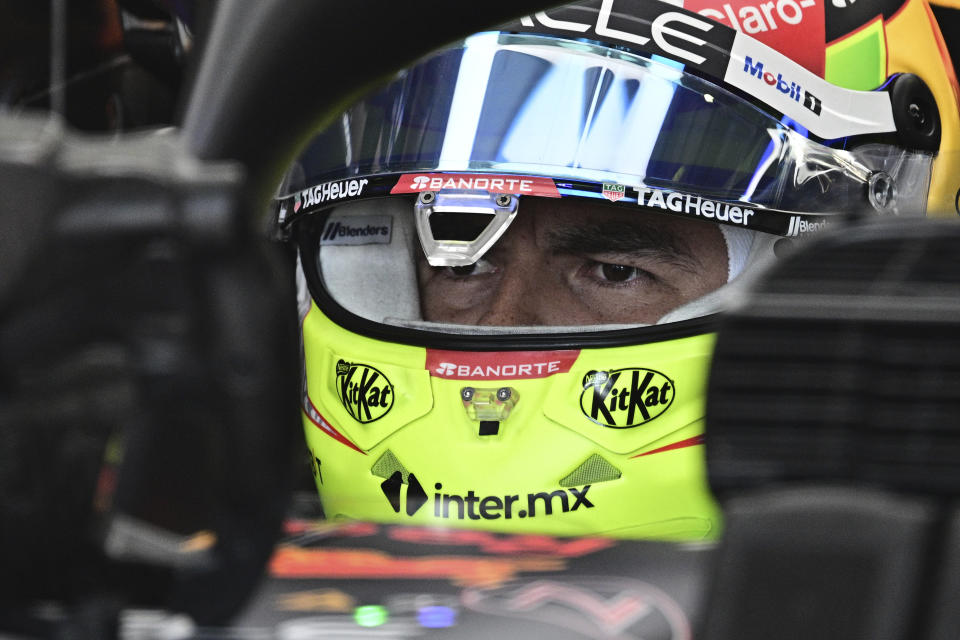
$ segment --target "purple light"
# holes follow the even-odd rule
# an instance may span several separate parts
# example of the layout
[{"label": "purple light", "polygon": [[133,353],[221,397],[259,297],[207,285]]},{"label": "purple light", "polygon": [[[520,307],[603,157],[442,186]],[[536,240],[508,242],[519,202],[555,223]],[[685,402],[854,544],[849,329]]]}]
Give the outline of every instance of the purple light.
[{"label": "purple light", "polygon": [[450,607],[442,606],[427,606],[419,609],[417,615],[418,623],[423,627],[436,629],[453,627],[456,622],[456,611]]}]

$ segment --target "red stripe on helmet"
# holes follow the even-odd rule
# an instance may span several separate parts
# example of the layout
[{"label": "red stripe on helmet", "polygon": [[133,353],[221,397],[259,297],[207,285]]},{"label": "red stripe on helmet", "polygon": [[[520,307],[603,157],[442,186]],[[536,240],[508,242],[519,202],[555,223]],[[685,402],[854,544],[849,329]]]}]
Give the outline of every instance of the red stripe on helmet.
[{"label": "red stripe on helmet", "polygon": [[646,456],[667,451],[695,446],[703,444],[704,440],[703,434],[680,441],[646,452],[631,456],[631,458]]}]

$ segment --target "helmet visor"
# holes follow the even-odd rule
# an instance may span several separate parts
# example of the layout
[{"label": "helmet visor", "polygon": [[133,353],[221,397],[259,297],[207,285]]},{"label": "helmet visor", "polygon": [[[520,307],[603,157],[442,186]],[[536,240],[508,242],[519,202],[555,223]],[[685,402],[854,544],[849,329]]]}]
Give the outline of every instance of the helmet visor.
[{"label": "helmet visor", "polygon": [[529,34],[483,33],[425,60],[401,74],[388,87],[353,106],[315,139],[300,161],[305,184],[390,173],[475,171],[539,176],[673,190],[765,208],[811,213],[846,211],[867,207],[868,182],[875,171],[895,167],[896,202],[921,210],[925,203],[930,157],[880,145],[867,157],[811,141],[789,118],[775,118],[753,104],[661,57],[646,58],[600,45]]}]

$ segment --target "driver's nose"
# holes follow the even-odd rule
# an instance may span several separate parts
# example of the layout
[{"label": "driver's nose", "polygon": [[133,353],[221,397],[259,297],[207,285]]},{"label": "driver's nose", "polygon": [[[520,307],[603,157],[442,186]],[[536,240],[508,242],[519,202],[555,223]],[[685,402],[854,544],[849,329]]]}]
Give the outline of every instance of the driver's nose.
[{"label": "driver's nose", "polygon": [[542,290],[538,292],[538,286],[542,289],[542,284],[528,279],[522,270],[507,268],[503,273],[489,299],[489,303],[479,319],[479,324],[489,326],[525,326],[551,324],[548,310],[542,302]]}]

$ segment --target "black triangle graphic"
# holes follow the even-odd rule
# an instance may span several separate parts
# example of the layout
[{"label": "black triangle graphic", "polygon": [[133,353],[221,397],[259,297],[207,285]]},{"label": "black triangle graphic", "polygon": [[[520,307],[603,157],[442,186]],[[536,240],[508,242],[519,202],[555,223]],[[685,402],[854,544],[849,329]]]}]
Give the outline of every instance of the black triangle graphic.
[{"label": "black triangle graphic", "polygon": [[408,485],[406,501],[406,511],[407,515],[412,516],[420,509],[427,500],[427,496],[423,488],[413,473],[408,475]]},{"label": "black triangle graphic", "polygon": [[395,513],[399,513],[400,509],[400,491],[402,484],[402,475],[400,471],[395,471],[390,477],[382,482],[380,486],[384,494],[387,498]]}]

